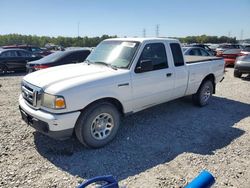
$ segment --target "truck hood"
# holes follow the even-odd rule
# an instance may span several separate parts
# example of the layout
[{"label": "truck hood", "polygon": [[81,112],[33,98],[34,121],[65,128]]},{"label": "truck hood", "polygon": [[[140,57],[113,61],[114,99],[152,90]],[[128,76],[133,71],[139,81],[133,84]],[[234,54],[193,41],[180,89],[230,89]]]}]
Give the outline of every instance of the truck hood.
[{"label": "truck hood", "polygon": [[98,80],[102,78],[108,77],[112,77],[112,75],[117,75],[117,73],[121,71],[117,70],[113,70],[112,68],[104,66],[105,65],[95,65],[91,64],[89,65],[86,63],[80,63],[76,64],[72,64],[54,67],[34,72],[24,77],[23,80],[35,86],[45,89],[51,86],[57,87],[57,91],[63,88],[64,87],[65,89],[71,85],[76,85],[76,84],[89,82],[93,80]]}]

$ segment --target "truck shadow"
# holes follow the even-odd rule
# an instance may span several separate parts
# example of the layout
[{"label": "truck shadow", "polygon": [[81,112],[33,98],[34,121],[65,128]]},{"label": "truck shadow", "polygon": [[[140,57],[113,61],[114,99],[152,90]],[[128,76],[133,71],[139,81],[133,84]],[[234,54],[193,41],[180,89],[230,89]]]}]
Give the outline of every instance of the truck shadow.
[{"label": "truck shadow", "polygon": [[238,122],[250,115],[250,105],[220,97],[213,97],[210,104],[206,107],[200,108],[193,106],[189,97],[180,99],[154,107],[125,118],[122,123],[118,134],[115,140],[110,144],[103,148],[94,150],[84,148],[75,138],[64,141],[56,141],[38,133],[34,133],[36,147],[38,152],[56,166],[69,173],[84,178],[89,178],[100,175],[112,174],[121,180],[139,173],[163,163],[169,162],[180,154],[188,152],[204,155],[212,155],[215,150],[220,149],[227,146],[235,139],[244,134],[243,130],[233,127]]}]

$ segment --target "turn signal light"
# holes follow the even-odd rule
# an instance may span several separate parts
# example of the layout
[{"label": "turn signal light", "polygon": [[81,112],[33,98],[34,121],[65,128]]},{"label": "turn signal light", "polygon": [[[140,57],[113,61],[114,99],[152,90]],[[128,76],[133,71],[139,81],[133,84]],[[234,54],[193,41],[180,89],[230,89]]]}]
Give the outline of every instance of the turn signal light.
[{"label": "turn signal light", "polygon": [[55,101],[55,108],[60,109],[61,109],[65,108],[66,104],[65,106],[65,101],[63,97],[57,97]]}]

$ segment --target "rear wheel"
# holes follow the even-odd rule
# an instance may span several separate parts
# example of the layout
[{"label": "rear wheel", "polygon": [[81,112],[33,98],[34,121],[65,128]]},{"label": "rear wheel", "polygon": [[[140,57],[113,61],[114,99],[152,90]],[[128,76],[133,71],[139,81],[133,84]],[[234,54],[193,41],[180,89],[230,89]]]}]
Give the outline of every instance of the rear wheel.
[{"label": "rear wheel", "polygon": [[209,103],[209,99],[210,99],[213,93],[213,84],[211,80],[207,80],[203,82],[197,92],[197,93],[193,95],[193,100],[194,104],[199,106],[202,107],[208,104]]},{"label": "rear wheel", "polygon": [[234,70],[234,77],[240,78],[242,75],[242,73],[237,70]]},{"label": "rear wheel", "polygon": [[0,74],[6,74],[8,70],[8,68],[4,65],[0,65]]},{"label": "rear wheel", "polygon": [[84,145],[88,147],[95,148],[99,148],[104,146],[114,139],[118,130],[120,122],[120,114],[116,107],[113,104],[105,102],[101,102],[90,106],[81,114],[76,124],[75,131],[76,136],[80,142]]}]

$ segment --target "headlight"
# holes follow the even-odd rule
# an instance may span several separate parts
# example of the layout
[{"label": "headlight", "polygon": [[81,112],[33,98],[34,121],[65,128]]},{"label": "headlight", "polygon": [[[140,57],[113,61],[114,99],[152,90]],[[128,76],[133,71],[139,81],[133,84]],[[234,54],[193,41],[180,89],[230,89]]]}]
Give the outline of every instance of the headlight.
[{"label": "headlight", "polygon": [[66,107],[66,105],[64,97],[60,96],[50,95],[52,94],[43,93],[42,98],[42,100],[41,105],[48,108],[55,109],[65,109]]}]

